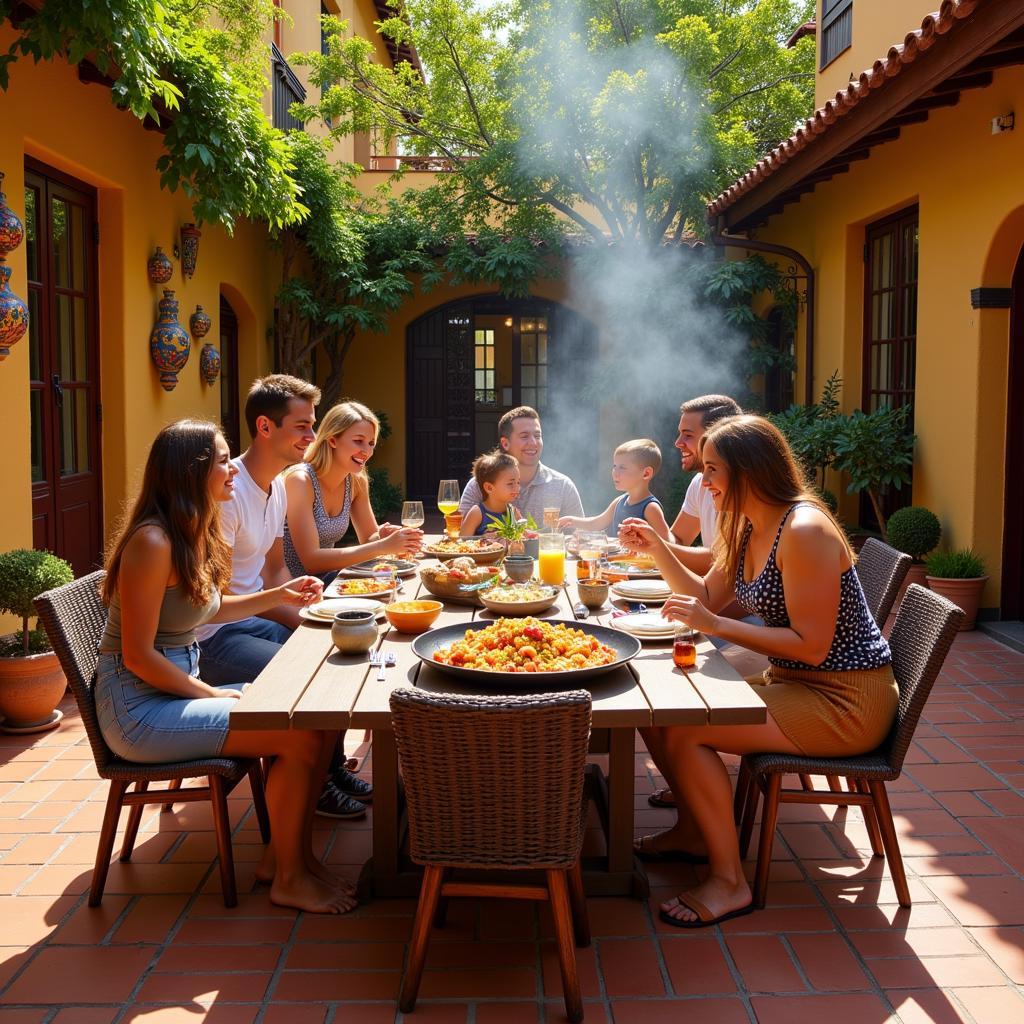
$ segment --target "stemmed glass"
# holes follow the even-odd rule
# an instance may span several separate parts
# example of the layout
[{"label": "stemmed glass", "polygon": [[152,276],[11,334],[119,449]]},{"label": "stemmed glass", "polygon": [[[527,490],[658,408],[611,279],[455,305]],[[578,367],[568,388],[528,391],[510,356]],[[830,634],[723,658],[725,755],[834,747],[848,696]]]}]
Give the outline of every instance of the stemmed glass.
[{"label": "stemmed glass", "polygon": [[419,528],[423,526],[425,519],[424,509],[421,501],[407,501],[402,504],[401,519],[401,523],[404,528]]},{"label": "stemmed glass", "polygon": [[458,537],[461,527],[461,515],[456,522],[457,511],[460,499],[458,481],[454,479],[440,480],[437,501],[438,508],[445,517],[446,531],[450,537]]}]

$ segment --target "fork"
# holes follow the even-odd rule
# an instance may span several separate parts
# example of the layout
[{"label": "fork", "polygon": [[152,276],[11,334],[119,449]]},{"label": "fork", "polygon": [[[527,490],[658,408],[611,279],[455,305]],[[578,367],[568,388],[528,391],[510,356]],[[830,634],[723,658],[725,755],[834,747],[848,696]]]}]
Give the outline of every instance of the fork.
[{"label": "fork", "polygon": [[385,656],[378,650],[368,652],[368,659],[371,666],[377,667],[378,670],[376,678],[377,681],[383,681],[385,678]]}]

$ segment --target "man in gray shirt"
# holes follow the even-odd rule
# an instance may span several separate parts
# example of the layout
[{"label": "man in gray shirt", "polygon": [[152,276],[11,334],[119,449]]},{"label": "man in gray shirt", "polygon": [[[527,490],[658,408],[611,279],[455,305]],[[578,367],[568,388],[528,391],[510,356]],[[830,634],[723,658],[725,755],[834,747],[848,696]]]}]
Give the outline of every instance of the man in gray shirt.
[{"label": "man in gray shirt", "polygon": [[[543,525],[544,508],[557,508],[559,516],[582,516],[584,512],[578,490],[570,478],[542,464],[539,460],[544,447],[539,414],[532,407],[520,406],[504,414],[498,424],[500,448],[517,459],[520,470],[520,495],[514,504],[523,516],[530,515],[538,525]],[[471,477],[462,494],[459,510],[464,516],[474,505],[483,502],[483,495],[475,479]]]}]

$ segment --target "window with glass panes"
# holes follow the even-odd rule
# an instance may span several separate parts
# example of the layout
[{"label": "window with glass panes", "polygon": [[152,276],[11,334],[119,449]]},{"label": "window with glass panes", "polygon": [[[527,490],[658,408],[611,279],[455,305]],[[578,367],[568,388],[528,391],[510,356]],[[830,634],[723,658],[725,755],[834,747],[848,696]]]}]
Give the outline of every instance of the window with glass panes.
[{"label": "window with glass panes", "polygon": [[479,404],[496,404],[495,368],[495,338],[493,329],[476,329],[474,333],[475,357],[474,361],[475,377],[475,401]]},{"label": "window with glass panes", "polygon": [[546,317],[521,317],[519,323],[520,343],[521,403],[540,411],[546,408],[548,395],[548,323]]}]

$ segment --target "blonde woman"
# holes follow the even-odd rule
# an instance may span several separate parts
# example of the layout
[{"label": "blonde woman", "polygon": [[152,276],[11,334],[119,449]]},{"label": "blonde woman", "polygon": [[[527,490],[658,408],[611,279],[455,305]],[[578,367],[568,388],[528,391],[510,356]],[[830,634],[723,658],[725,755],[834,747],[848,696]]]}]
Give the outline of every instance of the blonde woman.
[{"label": "blonde woman", "polygon": [[[284,533],[284,556],[287,567],[303,566],[295,575],[306,573],[322,578],[361,561],[385,555],[412,555],[418,552],[423,536],[422,531],[385,524],[378,526],[369,501],[369,482],[365,467],[376,447],[380,425],[374,413],[360,402],[345,400],[331,408],[324,416],[315,439],[306,450],[303,461],[286,474],[287,515]],[[347,531],[351,522],[360,543],[342,548],[333,547]]]}]

